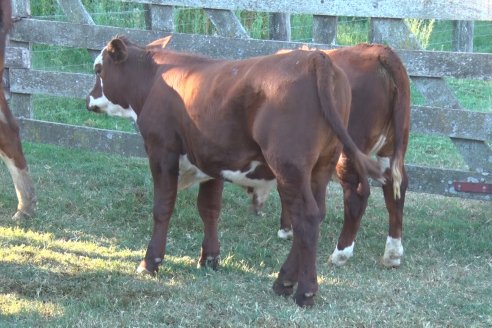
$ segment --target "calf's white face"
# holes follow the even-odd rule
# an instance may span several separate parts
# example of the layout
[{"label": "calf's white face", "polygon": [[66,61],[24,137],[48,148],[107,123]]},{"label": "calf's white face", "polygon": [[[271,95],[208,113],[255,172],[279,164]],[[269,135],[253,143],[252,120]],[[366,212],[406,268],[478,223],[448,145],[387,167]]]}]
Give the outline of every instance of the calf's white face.
[{"label": "calf's white face", "polygon": [[96,74],[96,81],[95,85],[93,89],[89,94],[86,100],[87,108],[91,111],[97,112],[104,113],[111,116],[115,116],[134,119],[132,120],[137,121],[137,116],[135,112],[131,106],[125,108],[118,104],[114,103],[105,95],[104,90],[104,82],[101,73],[103,69],[103,54],[106,49],[105,47],[95,60],[94,65],[94,70]]}]

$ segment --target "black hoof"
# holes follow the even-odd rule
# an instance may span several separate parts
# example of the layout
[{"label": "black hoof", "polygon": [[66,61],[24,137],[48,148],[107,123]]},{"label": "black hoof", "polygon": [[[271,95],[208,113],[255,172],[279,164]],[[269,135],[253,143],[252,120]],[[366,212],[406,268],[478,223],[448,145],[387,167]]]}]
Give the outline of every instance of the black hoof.
[{"label": "black hoof", "polygon": [[21,210],[17,210],[17,212],[12,216],[12,220],[17,221],[28,219],[32,218],[34,216],[34,212],[29,213]]},{"label": "black hoof", "polygon": [[272,287],[273,291],[278,295],[287,297],[293,294],[293,290],[294,286],[292,283],[280,282],[276,279]]}]

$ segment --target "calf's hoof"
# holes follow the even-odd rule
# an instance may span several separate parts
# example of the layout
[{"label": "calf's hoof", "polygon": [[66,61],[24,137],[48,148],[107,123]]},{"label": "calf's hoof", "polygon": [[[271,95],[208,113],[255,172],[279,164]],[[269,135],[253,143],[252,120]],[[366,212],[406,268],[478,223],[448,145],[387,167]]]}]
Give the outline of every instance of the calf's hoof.
[{"label": "calf's hoof", "polygon": [[396,268],[400,267],[402,256],[403,258],[403,247],[401,242],[401,238],[395,239],[388,236],[383,257],[382,259],[382,263],[385,267],[390,268]]},{"label": "calf's hoof", "polygon": [[314,301],[315,293],[302,293],[296,292],[295,296],[294,297],[295,301],[298,306],[303,307],[313,306],[315,303]]},{"label": "calf's hoof", "polygon": [[328,262],[333,265],[337,266],[341,266],[345,265],[348,260],[353,256],[354,244],[353,242],[350,246],[346,247],[342,250],[339,250],[337,246],[330,256]]},{"label": "calf's hoof", "polygon": [[401,256],[389,256],[387,257],[383,256],[382,261],[382,265],[387,268],[399,268],[401,264]]},{"label": "calf's hoof", "polygon": [[18,210],[16,212],[11,219],[16,220],[27,219],[33,217],[35,213],[37,205],[37,202],[35,197],[28,202],[24,203],[21,207],[16,209]]},{"label": "calf's hoof", "polygon": [[204,258],[200,258],[197,265],[197,268],[210,268],[215,271],[217,271],[219,267],[220,261],[220,256],[214,256],[216,257],[210,256],[208,256]]},{"label": "calf's hoof", "polygon": [[136,270],[137,274],[149,275],[153,277],[155,277],[158,271],[158,266],[156,265],[148,265],[146,261],[144,260],[142,260]]},{"label": "calf's hoof", "polygon": [[29,214],[29,213],[19,210],[13,215],[12,220],[19,221],[17,220],[22,220],[31,218],[33,216],[33,212],[32,214]]},{"label": "calf's hoof", "polygon": [[277,279],[276,279],[272,287],[273,290],[277,295],[286,297],[292,295],[293,293],[294,284],[290,282],[285,282],[287,281],[282,282]]},{"label": "calf's hoof", "polygon": [[279,229],[277,234],[280,239],[284,239],[285,240],[293,237],[293,233],[292,229],[286,229],[280,228],[282,229]]}]

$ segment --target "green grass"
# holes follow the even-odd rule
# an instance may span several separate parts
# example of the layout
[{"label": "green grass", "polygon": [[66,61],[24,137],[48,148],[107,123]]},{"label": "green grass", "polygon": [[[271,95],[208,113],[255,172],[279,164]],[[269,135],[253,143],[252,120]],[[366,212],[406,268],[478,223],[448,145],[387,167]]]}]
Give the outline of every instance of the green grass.
[{"label": "green grass", "polygon": [[405,162],[410,164],[419,164],[432,167],[443,168],[467,170],[468,168],[463,159],[455,148],[452,142],[449,138],[440,136],[434,136],[412,133],[411,132],[409,140],[409,146],[405,158]]},{"label": "green grass", "polygon": [[[435,23],[433,32],[430,36],[428,47],[429,50],[444,51],[452,51],[452,31],[453,27],[451,21],[436,21]],[[490,37],[492,34],[492,23],[489,21],[476,21],[474,29],[474,52],[492,53],[492,45],[490,42]]]},{"label": "green grass", "polygon": [[408,194],[404,225],[405,258],[399,270],[385,270],[379,263],[387,232],[386,213],[380,190],[374,189],[358,237],[354,258],[344,267],[337,268],[327,265],[327,258],[332,251],[341,227],[342,203],[339,186],[331,184],[328,200],[328,215],[322,226],[318,267],[320,292],[312,309],[299,309],[290,298],[277,297],[270,289],[291,244],[276,237],[279,213],[278,196],[273,195],[266,205],[264,217],[257,217],[248,212],[249,201],[242,189],[231,185],[226,185],[220,229],[223,264],[218,272],[195,269],[202,236],[202,225],[195,206],[196,187],[180,192],[169,231],[168,254],[157,278],[137,276],[134,271],[145,250],[151,234],[152,184],[146,159],[120,157],[28,143],[24,147],[39,197],[38,213],[34,218],[19,222],[10,221],[17,201],[5,167],[0,169],[0,327],[153,327],[158,326],[191,327],[486,327],[492,324],[491,298],[492,258],[490,202],[470,201],[413,193]]},{"label": "green grass", "polygon": [[33,96],[34,118],[47,121],[106,129],[116,130],[130,132],[136,132],[133,121],[117,117],[112,117],[105,115],[97,115],[88,111],[84,100],[78,99],[59,97],[54,97],[39,95]]}]

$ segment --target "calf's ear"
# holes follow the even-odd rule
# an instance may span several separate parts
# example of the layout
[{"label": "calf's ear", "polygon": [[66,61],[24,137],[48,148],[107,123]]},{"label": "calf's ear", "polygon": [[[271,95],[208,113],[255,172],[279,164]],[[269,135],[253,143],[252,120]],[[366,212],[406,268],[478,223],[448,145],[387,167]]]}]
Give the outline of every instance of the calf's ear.
[{"label": "calf's ear", "polygon": [[166,37],[158,39],[148,44],[147,47],[151,48],[154,47],[160,48],[164,49],[168,44],[171,41],[172,35]]},{"label": "calf's ear", "polygon": [[126,60],[127,56],[128,56],[126,44],[120,39],[118,38],[113,38],[109,43],[107,47],[107,52],[112,59],[115,63],[120,63]]}]

